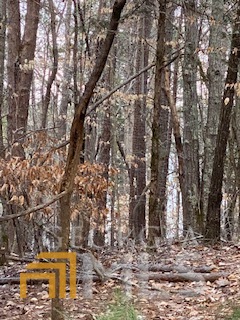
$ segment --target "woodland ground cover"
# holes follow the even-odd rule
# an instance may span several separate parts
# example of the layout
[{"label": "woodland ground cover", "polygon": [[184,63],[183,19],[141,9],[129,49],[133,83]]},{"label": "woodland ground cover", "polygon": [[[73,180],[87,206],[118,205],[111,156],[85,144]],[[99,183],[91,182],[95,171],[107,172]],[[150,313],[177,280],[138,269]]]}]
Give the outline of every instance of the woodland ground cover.
[{"label": "woodland ground cover", "polygon": [[[129,304],[132,314],[135,310],[140,319],[202,320],[238,319],[239,315],[238,305],[240,304],[240,286],[239,282],[240,274],[239,262],[240,258],[240,247],[236,245],[221,244],[212,248],[204,245],[192,246],[185,246],[181,244],[167,244],[159,246],[155,252],[148,252],[144,249],[139,247],[133,248],[107,249],[95,254],[102,264],[105,271],[116,270],[114,279],[107,279],[102,282],[95,276],[91,283],[78,283],[76,299],[67,298],[64,302],[66,313],[66,319],[104,319],[108,319],[106,312],[110,307],[113,312],[120,312],[128,308],[116,308],[117,292],[121,292],[122,297],[128,297]],[[25,271],[26,263],[10,262],[8,266],[2,266],[0,270],[0,292],[1,296],[0,303],[0,319],[14,319],[19,320],[50,319],[50,300],[48,296],[48,288],[47,284],[28,286],[28,295],[26,299],[20,299],[19,292],[19,284],[11,283],[11,279],[18,277],[20,272]],[[177,281],[173,278],[168,281],[159,280],[158,276],[172,273],[177,274],[187,272],[197,274],[198,268],[205,269],[210,274],[223,274],[214,281],[189,281]],[[145,274],[139,272],[140,267],[139,260],[142,254],[147,255],[148,267]],[[152,266],[160,266],[168,271],[156,271],[157,277],[152,277]],[[123,271],[120,267],[128,262],[130,269]],[[3,282],[8,277],[8,284]],[[118,304],[122,307],[125,302]]]}]

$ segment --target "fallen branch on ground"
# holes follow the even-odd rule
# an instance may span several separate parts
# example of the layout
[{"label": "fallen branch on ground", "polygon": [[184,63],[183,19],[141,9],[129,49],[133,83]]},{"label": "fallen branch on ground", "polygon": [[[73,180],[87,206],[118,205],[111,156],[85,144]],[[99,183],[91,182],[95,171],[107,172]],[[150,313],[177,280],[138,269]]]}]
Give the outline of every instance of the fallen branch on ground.
[{"label": "fallen branch on ground", "polygon": [[148,280],[160,281],[177,282],[193,282],[206,281],[213,282],[219,279],[219,278],[228,276],[228,274],[226,273],[202,273],[188,272],[186,273],[168,273],[166,274],[152,273],[147,274]]},{"label": "fallen branch on ground", "polygon": [[[208,273],[210,274],[202,273],[198,273],[190,272],[188,273],[184,273],[178,274],[172,273],[166,274],[146,273],[146,280],[162,281],[177,282],[193,282],[206,281],[213,282],[221,278],[229,275],[226,273]],[[11,277],[9,278],[4,278],[0,279],[0,285],[11,284],[20,284],[20,277]],[[109,274],[107,277],[109,279],[116,280],[126,284],[138,286],[136,284],[132,283],[125,279],[120,276],[112,275]],[[30,284],[37,284],[48,283],[48,279],[43,279],[39,281],[38,279],[29,279],[28,282]],[[91,275],[91,280],[95,282],[102,281],[101,277],[95,275]],[[80,275],[77,279],[77,283],[83,283],[86,278]]]}]

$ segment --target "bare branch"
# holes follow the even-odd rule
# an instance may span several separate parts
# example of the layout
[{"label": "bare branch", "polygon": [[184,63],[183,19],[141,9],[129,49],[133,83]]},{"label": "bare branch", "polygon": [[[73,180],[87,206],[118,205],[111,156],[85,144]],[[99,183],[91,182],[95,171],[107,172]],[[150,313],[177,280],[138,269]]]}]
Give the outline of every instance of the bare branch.
[{"label": "bare branch", "polygon": [[91,108],[87,113],[86,115],[88,115],[92,112],[103,102],[111,96],[117,91],[139,76],[143,73],[147,71],[153,67],[154,65],[155,67],[155,63],[151,63],[151,64],[147,66],[141,70],[137,73],[132,76],[125,81],[120,84],[114,88],[107,94],[104,96],[91,106]]},{"label": "bare branch", "polygon": [[59,194],[55,196],[50,200],[45,203],[41,204],[29,209],[15,214],[9,215],[3,216],[5,217],[0,217],[0,224],[5,221],[7,221],[13,219],[30,214],[37,211],[45,208],[62,198],[63,196],[67,194],[67,193],[68,192],[64,191]]},{"label": "bare branch", "polygon": [[[117,91],[139,76],[150,69],[155,66],[155,62],[154,62],[142,69],[140,71],[133,75],[125,81],[120,84],[114,88],[107,94],[104,96],[91,106],[90,110],[85,114],[88,115],[92,112],[102,103],[111,96]],[[162,70],[173,62],[178,58],[180,54],[179,54],[183,47],[182,47],[177,50],[176,51],[172,58],[164,64],[161,68]]]}]

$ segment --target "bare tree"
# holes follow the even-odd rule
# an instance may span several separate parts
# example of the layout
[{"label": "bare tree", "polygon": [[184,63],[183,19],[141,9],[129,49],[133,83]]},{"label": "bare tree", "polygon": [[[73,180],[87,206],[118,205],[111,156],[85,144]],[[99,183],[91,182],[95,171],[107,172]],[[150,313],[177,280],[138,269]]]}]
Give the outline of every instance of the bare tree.
[{"label": "bare tree", "polygon": [[166,5],[167,2],[163,0],[164,1],[159,1],[158,35],[157,42],[155,79],[154,88],[154,104],[152,128],[152,140],[151,163],[151,179],[149,205],[149,243],[154,244],[154,237],[165,237],[166,233],[166,204],[167,200],[166,195],[166,188],[168,169],[168,165],[171,141],[171,120],[168,106],[169,106],[164,90],[164,70],[163,66],[165,62],[167,53],[169,53],[169,48],[166,44],[166,40],[170,41],[171,35],[171,27],[166,17],[167,12]]},{"label": "bare tree", "polygon": [[199,34],[195,0],[189,0],[185,6],[185,46],[182,73],[183,71],[183,118],[184,122],[183,137],[183,146],[185,162],[185,188],[187,191],[185,195],[188,199],[184,197],[182,198],[183,212],[183,224],[184,232],[186,232],[191,225],[194,231],[202,232],[203,224],[203,218],[201,213],[200,196],[200,180],[199,157],[199,129],[198,108],[197,85],[197,51]]},{"label": "bare tree", "polygon": [[[71,197],[73,190],[73,184],[79,162],[79,156],[83,148],[84,128],[84,122],[88,106],[94,92],[95,87],[103,71],[118,27],[121,14],[127,0],[116,0],[113,5],[113,7],[111,19],[106,37],[101,47],[101,50],[89,79],[86,84],[85,89],[81,97],[79,104],[75,110],[74,118],[72,124],[70,134],[70,140],[65,171],[61,183],[60,192],[67,192],[60,200],[60,225],[61,229],[59,235],[62,240],[60,251],[68,251],[69,247],[70,223],[70,213]],[[52,320],[63,320],[64,316],[63,311],[62,302],[58,297],[52,300]]]},{"label": "bare tree", "polygon": [[209,45],[210,51],[208,57],[209,66],[207,76],[207,83],[209,95],[208,98],[208,105],[206,129],[204,151],[204,164],[202,176],[202,197],[201,204],[202,202],[204,216],[206,217],[207,206],[207,202],[210,184],[215,146],[216,146],[216,140],[219,117],[222,95],[224,84],[224,73],[225,71],[224,54],[222,50],[223,43],[224,21],[223,17],[224,15],[224,1],[220,0],[217,2],[212,0],[212,9],[210,25]]},{"label": "bare tree", "polygon": [[[148,87],[147,83],[148,73],[146,72],[136,78],[134,89],[137,99],[134,103],[133,133],[132,144],[132,152],[133,160],[131,161],[130,174],[130,192],[129,215],[129,226],[136,241],[142,240],[141,237],[145,238],[144,232],[146,225],[146,215],[145,211],[146,205],[146,197],[145,193],[146,183],[146,103],[147,103],[146,99],[148,91]],[[149,62],[149,49],[147,41],[150,35],[152,24],[152,9],[150,1],[146,1],[142,9],[141,15],[139,19],[139,24],[136,61],[135,71],[138,72],[143,68],[147,66]]]},{"label": "bare tree", "polygon": [[222,193],[222,189],[224,169],[224,162],[226,154],[227,143],[229,135],[229,130],[232,111],[232,108],[234,104],[234,98],[238,72],[240,57],[240,35],[239,31],[240,19],[240,1],[238,1],[236,15],[233,28],[230,53],[228,63],[228,68],[225,83],[224,91],[221,105],[219,125],[214,156],[213,167],[209,192],[208,202],[207,217],[205,233],[205,238],[215,241],[220,240],[220,226]]}]

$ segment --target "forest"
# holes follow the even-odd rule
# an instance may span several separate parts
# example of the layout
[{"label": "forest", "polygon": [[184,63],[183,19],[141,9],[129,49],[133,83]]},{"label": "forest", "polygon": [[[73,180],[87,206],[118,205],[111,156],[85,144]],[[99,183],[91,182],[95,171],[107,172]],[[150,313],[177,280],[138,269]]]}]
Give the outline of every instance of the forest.
[{"label": "forest", "polygon": [[48,319],[55,320],[76,319],[115,320],[160,319],[194,320],[207,319],[240,319],[239,267],[240,255],[240,8],[240,0],[0,0],[0,293],[0,319]]}]

